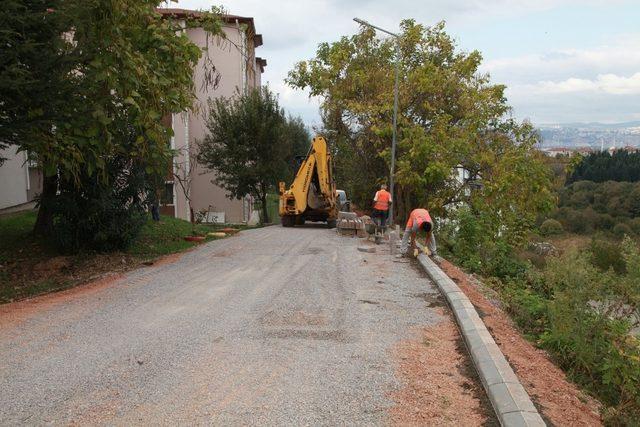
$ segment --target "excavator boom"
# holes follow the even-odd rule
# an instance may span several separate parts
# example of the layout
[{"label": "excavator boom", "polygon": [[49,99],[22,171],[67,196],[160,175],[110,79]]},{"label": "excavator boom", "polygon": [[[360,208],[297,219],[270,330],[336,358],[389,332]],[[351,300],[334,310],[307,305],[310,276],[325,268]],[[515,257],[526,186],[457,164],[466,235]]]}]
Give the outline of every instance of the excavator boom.
[{"label": "excavator boom", "polygon": [[327,143],[323,137],[317,136],[313,140],[308,154],[301,164],[291,185],[287,191],[284,181],[279,183],[280,197],[279,210],[283,226],[292,226],[298,224],[303,224],[306,220],[319,221],[325,221],[331,227],[335,226],[338,212],[336,191],[333,176],[332,158],[328,150]]}]

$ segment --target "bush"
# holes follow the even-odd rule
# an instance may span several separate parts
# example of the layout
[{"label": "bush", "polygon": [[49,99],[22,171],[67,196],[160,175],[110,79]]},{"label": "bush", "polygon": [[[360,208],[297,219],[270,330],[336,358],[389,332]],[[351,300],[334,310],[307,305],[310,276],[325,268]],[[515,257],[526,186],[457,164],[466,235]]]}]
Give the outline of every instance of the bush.
[{"label": "bush", "polygon": [[541,295],[530,288],[523,282],[512,282],[503,293],[507,308],[518,325],[525,330],[527,334],[536,337],[540,336],[546,329],[548,316],[548,300]]},{"label": "bush", "polygon": [[590,260],[593,265],[602,271],[606,271],[612,268],[616,273],[621,274],[625,273],[625,263],[620,245],[618,243],[614,243],[602,240],[593,239],[590,245]]},{"label": "bush", "polygon": [[615,220],[611,215],[607,214],[602,214],[598,216],[597,223],[596,222],[595,227],[596,229],[605,230],[610,230],[615,226],[616,222]]},{"label": "bush", "polygon": [[460,209],[456,214],[456,219],[442,229],[442,236],[446,242],[451,242],[450,247],[451,252],[460,265],[474,272],[499,278],[518,277],[525,273],[528,264],[516,258],[514,254],[514,249],[505,239],[503,235],[496,236],[491,229],[489,218],[474,215],[469,209]]},{"label": "bush", "polygon": [[125,206],[116,199],[106,194],[102,197],[85,199],[71,195],[59,197],[54,216],[54,240],[62,252],[75,253],[82,249],[90,249],[100,251],[125,250],[135,238],[146,221],[147,214],[136,206]]},{"label": "bush", "polygon": [[640,343],[631,333],[631,329],[639,324],[632,315],[640,309],[640,289],[637,285],[640,281],[640,249],[628,238],[623,241],[621,252],[625,273],[619,274],[609,269],[603,270],[591,262],[598,257],[596,251],[605,246],[597,241],[587,253],[570,253],[559,259],[551,259],[544,274],[547,285],[553,287],[553,297],[548,301],[547,328],[540,340],[541,344],[553,353],[561,365],[575,380],[595,393],[604,403],[613,407],[609,414],[609,422],[632,425],[640,410]]},{"label": "bush", "polygon": [[112,158],[109,162],[109,179],[105,181],[94,177],[84,177],[82,187],[78,187],[74,182],[60,181],[60,190],[53,206],[53,240],[62,252],[74,253],[84,249],[101,251],[125,250],[135,238],[147,219],[147,184],[145,171],[141,166],[131,165],[125,158]]},{"label": "bush", "polygon": [[616,236],[621,237],[626,236],[624,235],[629,235],[629,236],[633,234],[631,227],[629,225],[622,223],[617,223],[613,228],[613,232]]},{"label": "bush", "polygon": [[540,228],[540,232],[543,236],[558,235],[563,233],[564,229],[559,221],[552,219],[547,219],[541,224]]},{"label": "bush", "polygon": [[487,266],[487,273],[491,275],[502,279],[511,278],[517,278],[523,276],[527,270],[528,265],[524,261],[520,260],[514,256],[514,249],[503,241],[498,241],[493,245],[486,247],[487,251],[486,255],[488,258],[485,263]]},{"label": "bush", "polygon": [[640,217],[636,217],[638,218],[634,218],[629,221],[628,224],[631,229],[636,235],[640,235]]},{"label": "bush", "polygon": [[589,231],[590,227],[582,211],[571,209],[567,209],[563,224],[565,228],[572,232],[580,234]]}]

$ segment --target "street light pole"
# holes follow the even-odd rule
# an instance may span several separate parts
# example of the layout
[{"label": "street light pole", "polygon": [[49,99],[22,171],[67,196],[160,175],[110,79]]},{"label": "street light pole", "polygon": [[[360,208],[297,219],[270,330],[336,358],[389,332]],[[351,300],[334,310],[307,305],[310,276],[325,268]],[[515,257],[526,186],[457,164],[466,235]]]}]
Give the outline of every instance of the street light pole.
[{"label": "street light pole", "polygon": [[392,144],[389,186],[393,201],[389,207],[389,218],[392,224],[394,220],[393,213],[393,207],[396,201],[394,191],[394,184],[395,162],[397,138],[397,122],[398,100],[399,76],[400,55],[398,42],[399,38],[398,34],[385,30],[359,18],[354,18],[353,20],[361,25],[367,26],[374,29],[390,35],[394,37],[396,41],[396,53],[397,57],[395,67],[394,99],[393,112]]}]

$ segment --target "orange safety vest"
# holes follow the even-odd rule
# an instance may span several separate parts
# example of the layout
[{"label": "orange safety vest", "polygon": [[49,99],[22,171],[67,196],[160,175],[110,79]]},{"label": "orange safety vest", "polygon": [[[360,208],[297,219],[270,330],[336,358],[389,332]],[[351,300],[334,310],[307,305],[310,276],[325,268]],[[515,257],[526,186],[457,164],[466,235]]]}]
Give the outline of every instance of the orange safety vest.
[{"label": "orange safety vest", "polygon": [[374,209],[378,210],[385,211],[389,209],[389,203],[391,198],[391,194],[388,191],[384,190],[379,190],[376,194],[376,196],[377,200],[376,200],[374,205]]},{"label": "orange safety vest", "polygon": [[422,223],[427,222],[432,223],[432,221],[429,213],[426,209],[422,209],[418,208],[413,210],[410,214],[408,221],[406,225],[407,228],[411,228],[416,221],[418,225],[420,227]]}]

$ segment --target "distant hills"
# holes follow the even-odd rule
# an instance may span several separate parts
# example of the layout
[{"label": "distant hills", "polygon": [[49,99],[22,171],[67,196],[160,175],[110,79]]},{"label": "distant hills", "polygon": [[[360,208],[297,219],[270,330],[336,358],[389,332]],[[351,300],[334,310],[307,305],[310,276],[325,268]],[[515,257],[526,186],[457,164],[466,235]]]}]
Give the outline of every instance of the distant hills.
[{"label": "distant hills", "polygon": [[580,123],[545,124],[537,125],[543,141],[540,148],[559,147],[573,148],[582,147],[589,147],[596,150],[600,149],[621,148],[628,146],[640,147],[640,121],[631,121],[619,123],[600,123],[596,122]]}]

